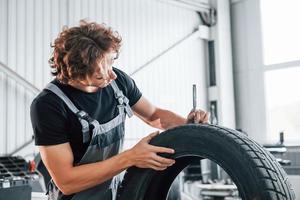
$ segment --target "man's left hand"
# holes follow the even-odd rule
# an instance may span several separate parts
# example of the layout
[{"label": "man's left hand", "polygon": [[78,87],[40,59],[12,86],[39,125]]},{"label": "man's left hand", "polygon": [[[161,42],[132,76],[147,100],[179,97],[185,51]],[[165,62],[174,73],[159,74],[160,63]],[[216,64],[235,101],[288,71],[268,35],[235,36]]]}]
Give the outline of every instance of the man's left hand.
[{"label": "man's left hand", "polygon": [[209,119],[210,113],[208,112],[203,111],[203,110],[198,109],[194,110],[194,108],[188,115],[187,119],[187,123],[202,123],[207,124],[209,123]]}]

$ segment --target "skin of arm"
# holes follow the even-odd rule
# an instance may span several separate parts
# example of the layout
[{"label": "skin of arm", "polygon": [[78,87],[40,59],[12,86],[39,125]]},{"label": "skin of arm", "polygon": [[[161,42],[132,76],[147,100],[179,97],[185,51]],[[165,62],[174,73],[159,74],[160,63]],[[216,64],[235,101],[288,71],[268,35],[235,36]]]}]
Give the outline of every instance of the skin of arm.
[{"label": "skin of arm", "polygon": [[150,168],[156,170],[164,170],[175,163],[175,160],[161,157],[156,154],[159,153],[167,153],[171,154],[175,151],[169,148],[153,146],[149,144],[150,140],[160,133],[158,132],[154,132],[140,140],[134,147],[106,160],[88,164],[73,166],[74,157],[69,143],[65,143],[57,145],[43,146],[39,146],[39,150],[43,161],[51,176],[56,185],[63,194],[68,195],[76,193],[102,183],[112,178],[124,170],[132,166],[135,166],[141,168]]},{"label": "skin of arm", "polygon": [[139,101],[132,107],[135,114],[137,116],[150,126],[163,130],[169,129],[174,127],[177,126],[192,122],[197,123],[208,123],[208,121],[209,113],[207,113],[201,110],[197,110],[193,111],[193,109],[189,114],[187,118],[183,118],[183,117],[171,111],[163,109],[156,107],[149,102],[146,98],[142,97],[141,97]]},{"label": "skin of arm", "polygon": [[124,170],[132,166],[135,166],[141,168],[151,168],[155,170],[163,170],[175,163],[174,160],[161,157],[156,154],[159,153],[166,153],[173,154],[174,150],[167,148],[154,146],[149,144],[149,141],[159,133],[155,132],[145,137],[132,148],[114,156],[106,160],[88,164],[73,166],[74,157],[69,143],[65,143],[57,145],[45,146],[39,146],[39,150],[43,161],[51,176],[56,185],[63,194],[68,195],[76,193],[102,183],[112,178]]},{"label": "skin of arm", "polygon": [[[166,153],[173,154],[174,150],[169,148],[153,146],[149,144],[150,140],[160,133],[158,131],[143,138],[132,148],[106,160],[93,163],[76,166],[73,166],[74,157],[69,143],[65,143],[57,145],[43,146],[39,146],[39,150],[43,161],[57,187],[66,195],[76,193],[102,183],[110,179],[124,170],[132,166],[135,166],[141,168],[151,168],[155,170],[163,170],[175,163],[175,160],[161,157],[156,154],[159,153]],[[164,130],[187,123],[188,119],[182,117],[170,111],[161,109],[154,106],[145,98],[141,96],[141,99],[132,107],[136,115],[148,124],[156,128]],[[192,116],[197,118],[197,114]]]},{"label": "skin of arm", "polygon": [[126,151],[119,154],[109,159],[99,162],[77,166],[73,166],[73,154],[69,143],[63,143],[63,144],[47,146],[39,146],[39,150],[43,161],[55,183],[60,190],[63,194],[68,195],[78,192],[91,187],[108,180],[125,169],[132,165],[129,159],[126,159],[128,152]]}]

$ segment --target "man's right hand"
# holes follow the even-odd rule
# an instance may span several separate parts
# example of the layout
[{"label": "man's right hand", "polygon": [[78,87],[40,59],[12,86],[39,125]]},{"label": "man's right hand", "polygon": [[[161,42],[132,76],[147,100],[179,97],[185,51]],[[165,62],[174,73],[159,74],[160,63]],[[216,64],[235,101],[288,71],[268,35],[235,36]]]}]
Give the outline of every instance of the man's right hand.
[{"label": "man's right hand", "polygon": [[176,152],[172,149],[163,147],[154,146],[149,144],[150,140],[159,134],[158,130],[157,132],[152,133],[146,137],[145,137],[138,143],[132,148],[127,151],[128,155],[129,155],[128,159],[129,159],[132,165],[141,168],[150,168],[156,170],[165,170],[167,167],[172,166],[175,162],[175,160],[162,157],[157,155],[157,153],[167,153],[172,154]]}]

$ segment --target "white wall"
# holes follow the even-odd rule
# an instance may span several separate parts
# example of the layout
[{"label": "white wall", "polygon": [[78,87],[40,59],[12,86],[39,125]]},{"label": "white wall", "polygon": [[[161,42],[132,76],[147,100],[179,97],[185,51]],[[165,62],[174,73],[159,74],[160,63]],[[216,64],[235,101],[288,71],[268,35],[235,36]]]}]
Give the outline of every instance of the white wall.
[{"label": "white wall", "polygon": [[221,1],[217,0],[213,0],[212,3],[213,7],[217,9],[217,24],[211,28],[212,30],[212,38],[215,42],[215,48],[216,70],[216,86],[210,88],[210,100],[218,100],[218,124],[231,128],[236,129],[235,108],[234,92],[233,73],[232,57],[231,34],[230,7],[230,0],[224,0]]},{"label": "white wall", "polygon": [[[51,53],[50,44],[58,34],[63,25],[76,25],[80,19],[85,18],[106,23],[119,31],[123,38],[123,46],[120,58],[117,65],[129,74],[142,65],[195,30],[200,23],[200,19],[195,12],[152,0],[64,0],[0,0],[0,60],[27,80],[42,89],[51,78],[47,61]],[[187,114],[192,107],[192,83],[198,83],[199,107],[206,108],[206,90],[205,73],[204,42],[199,39],[185,43],[178,48],[174,49],[133,76],[144,95],[155,104],[175,111],[183,115]],[[29,115],[29,106],[34,95],[30,93],[0,72],[0,153],[8,153],[31,138],[32,133]],[[132,119],[127,125],[127,138],[131,138],[130,141],[135,141],[150,131],[152,131],[136,119]]]},{"label": "white wall", "polygon": [[266,115],[265,110],[264,77],[262,45],[260,5],[260,0],[241,0],[239,1],[234,1],[231,5],[232,32],[233,50],[233,60],[234,70],[235,88],[236,116],[237,128],[240,128],[249,134],[250,137],[261,143],[265,143],[267,139],[266,134]]}]

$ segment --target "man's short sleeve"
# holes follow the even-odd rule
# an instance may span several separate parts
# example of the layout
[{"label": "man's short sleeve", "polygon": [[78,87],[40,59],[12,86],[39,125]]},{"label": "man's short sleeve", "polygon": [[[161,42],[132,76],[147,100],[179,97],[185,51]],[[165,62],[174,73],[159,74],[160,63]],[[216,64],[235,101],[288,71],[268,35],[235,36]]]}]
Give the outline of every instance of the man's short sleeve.
[{"label": "man's short sleeve", "polygon": [[[67,120],[64,107],[63,107],[61,102],[59,102],[55,96],[48,93],[49,94],[43,95],[39,95],[32,103],[30,108],[30,112],[31,120],[35,138],[35,145],[52,145],[64,143],[69,142],[69,138],[67,134],[68,130],[67,129],[68,125],[67,124]],[[44,93],[45,91],[41,92]]]},{"label": "man's short sleeve", "polygon": [[114,67],[114,71],[117,75],[118,76],[116,82],[119,83],[118,85],[123,92],[125,92],[125,94],[124,94],[129,100],[129,105],[132,106],[141,98],[142,94],[140,90],[138,88],[134,80],[128,75],[124,72],[119,69],[115,68]]}]

